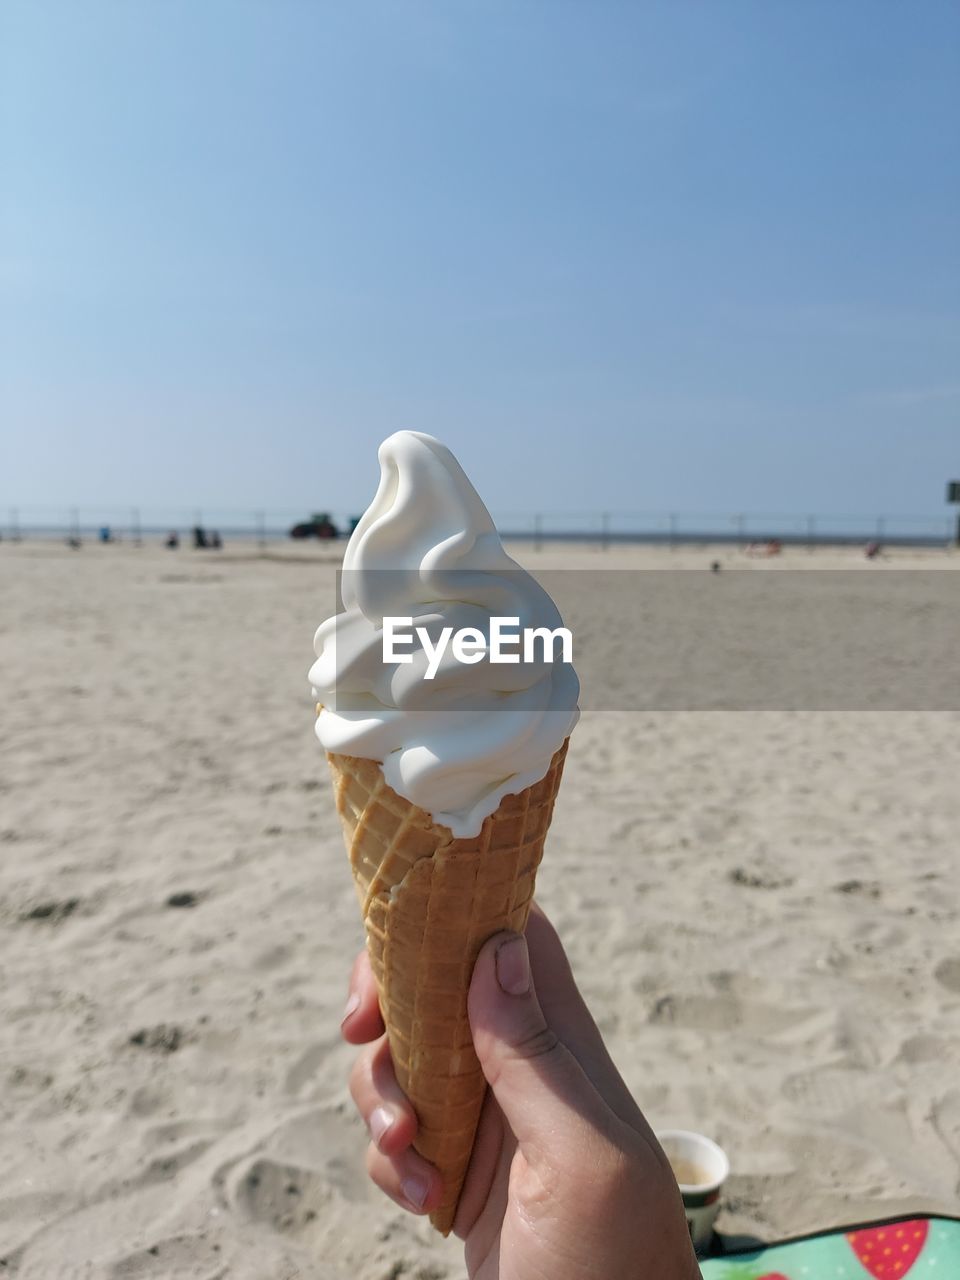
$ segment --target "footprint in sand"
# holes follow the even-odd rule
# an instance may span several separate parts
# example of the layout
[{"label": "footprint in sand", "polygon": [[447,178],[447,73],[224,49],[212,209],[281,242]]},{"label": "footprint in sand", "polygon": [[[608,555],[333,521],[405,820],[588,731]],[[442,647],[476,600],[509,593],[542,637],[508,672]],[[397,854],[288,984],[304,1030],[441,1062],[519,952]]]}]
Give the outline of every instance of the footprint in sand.
[{"label": "footprint in sand", "polygon": [[647,1019],[652,1024],[665,1024],[701,1031],[725,1031],[735,1028],[742,1034],[761,1036],[773,1035],[792,1027],[809,1016],[810,1011],[751,1001],[740,1001],[734,997],[718,998],[695,995],[676,995],[668,992],[654,1001]]},{"label": "footprint in sand", "polygon": [[238,1170],[231,1197],[235,1208],[243,1217],[266,1225],[283,1234],[296,1236],[307,1232],[333,1198],[333,1188],[319,1173],[291,1163],[282,1163],[267,1157],[256,1157]]},{"label": "footprint in sand", "polygon": [[187,1235],[170,1239],[164,1238],[151,1245],[131,1253],[113,1263],[109,1270],[110,1280],[167,1280],[174,1276],[188,1276],[203,1280],[221,1280],[229,1275],[229,1269],[222,1256],[221,1246],[200,1236]]},{"label": "footprint in sand", "polygon": [[903,1040],[895,1061],[913,1065],[928,1063],[941,1063],[949,1060],[950,1042],[932,1034],[921,1033]]},{"label": "footprint in sand", "polygon": [[960,957],[950,957],[940,962],[934,972],[935,978],[949,991],[960,994]]},{"label": "footprint in sand", "polygon": [[802,1113],[837,1116],[862,1106],[880,1108],[891,1104],[901,1092],[898,1085],[880,1074],[870,1074],[860,1069],[826,1066],[796,1073],[787,1077],[781,1088],[781,1095],[799,1108]]},{"label": "footprint in sand", "polygon": [[192,1141],[183,1142],[151,1157],[137,1175],[126,1180],[125,1185],[135,1189],[173,1180],[181,1171],[204,1155],[213,1143],[211,1138],[198,1138]]},{"label": "footprint in sand", "polygon": [[371,1190],[364,1169],[364,1153],[367,1136],[362,1124],[346,1103],[291,1117],[268,1135],[257,1150],[231,1168],[225,1177],[226,1202],[244,1218],[267,1225],[280,1233],[295,1236],[311,1233],[313,1224],[335,1200],[367,1205]]},{"label": "footprint in sand", "polygon": [[[169,1185],[159,1184],[138,1189],[127,1194],[113,1194],[106,1188],[100,1188],[101,1199],[46,1222],[22,1247],[6,1255],[6,1267],[0,1267],[0,1274],[15,1276],[20,1280],[125,1280],[193,1275],[199,1280],[212,1280],[216,1273],[213,1269],[192,1268],[189,1272],[169,1265],[173,1255],[165,1259],[148,1251],[151,1246],[162,1249],[166,1223],[171,1213],[171,1191]],[[151,1243],[144,1248],[145,1236]]]}]

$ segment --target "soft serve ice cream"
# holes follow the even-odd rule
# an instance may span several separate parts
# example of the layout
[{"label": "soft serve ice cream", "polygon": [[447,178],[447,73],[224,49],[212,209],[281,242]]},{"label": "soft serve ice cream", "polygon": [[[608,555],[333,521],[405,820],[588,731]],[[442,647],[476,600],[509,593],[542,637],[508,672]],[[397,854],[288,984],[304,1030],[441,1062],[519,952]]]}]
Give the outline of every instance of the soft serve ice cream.
[{"label": "soft serve ice cream", "polygon": [[[502,618],[517,619],[519,632],[562,627],[559,612],[548,594],[505,553],[489,513],[449,449],[429,435],[402,430],[380,446],[381,481],[373,502],[354,530],[345,553],[341,583],[343,611],[322,623],[314,637],[317,659],[308,675],[320,707],[315,730],[325,750],[379,761],[388,786],[460,837],[474,837],[505,795],[519,793],[540,780],[578,719],[579,682],[570,662],[548,660],[545,645],[517,661],[490,662],[491,632]],[[384,646],[384,619],[409,619],[412,644]],[[481,634],[471,661],[444,639],[466,630]]]}]

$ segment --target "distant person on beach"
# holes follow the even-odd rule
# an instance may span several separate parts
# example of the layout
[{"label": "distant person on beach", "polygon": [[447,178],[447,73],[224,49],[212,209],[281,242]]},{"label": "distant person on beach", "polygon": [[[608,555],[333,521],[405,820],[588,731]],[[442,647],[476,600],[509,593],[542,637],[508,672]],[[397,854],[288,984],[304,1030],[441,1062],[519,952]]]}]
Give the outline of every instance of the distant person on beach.
[{"label": "distant person on beach", "polygon": [[165,547],[169,549],[177,549],[179,546],[179,537],[177,531],[170,531],[167,536],[164,543]]},{"label": "distant person on beach", "polygon": [[218,531],[214,531],[211,535],[209,544],[212,549],[218,550],[222,549],[222,543],[220,534]]},{"label": "distant person on beach", "polygon": [[[560,939],[544,914],[535,905],[524,936],[502,932],[488,941],[477,960],[469,993],[469,1015],[474,1046],[489,1087],[453,1230],[464,1241],[467,1276],[523,1280],[546,1276],[551,1280],[616,1280],[644,1276],[664,1280],[699,1280],[700,1276],[675,1177],[648,1124],[608,1054],[599,1031],[578,990]],[[363,950],[354,965],[341,1033],[350,1044],[366,1046],[357,1057],[349,1083],[353,1100],[371,1135],[366,1167],[373,1182],[406,1211],[428,1214],[441,1200],[438,1171],[412,1148],[418,1121],[395,1076],[367,954]]]},{"label": "distant person on beach", "polygon": [[199,525],[193,528],[194,549],[206,549],[208,545],[206,531]]},{"label": "distant person on beach", "polygon": [[867,559],[875,559],[882,556],[882,545],[876,541],[872,541],[865,546],[864,552]]}]

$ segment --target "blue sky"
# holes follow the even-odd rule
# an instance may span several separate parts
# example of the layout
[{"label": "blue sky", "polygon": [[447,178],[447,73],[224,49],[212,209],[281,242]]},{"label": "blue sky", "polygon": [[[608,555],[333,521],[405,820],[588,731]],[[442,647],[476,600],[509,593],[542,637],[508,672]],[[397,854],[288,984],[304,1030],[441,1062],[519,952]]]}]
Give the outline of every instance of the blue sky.
[{"label": "blue sky", "polygon": [[943,482],[960,473],[960,5],[932,0],[485,1],[159,0],[6,0],[0,11],[0,411],[0,503],[361,509],[376,487],[376,443],[400,426],[431,431],[453,447],[492,509],[889,512],[944,514]]}]

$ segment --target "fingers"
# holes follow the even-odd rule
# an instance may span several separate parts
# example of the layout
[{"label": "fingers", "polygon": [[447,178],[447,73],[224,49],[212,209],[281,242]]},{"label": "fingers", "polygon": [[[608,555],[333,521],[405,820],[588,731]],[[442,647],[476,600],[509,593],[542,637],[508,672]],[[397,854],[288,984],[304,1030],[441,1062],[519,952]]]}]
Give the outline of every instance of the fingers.
[{"label": "fingers", "polygon": [[566,953],[554,927],[540,907],[534,902],[527,924],[526,935],[537,994],[546,1022],[577,1060],[592,1083],[619,1119],[646,1136],[650,1133],[647,1123],[611,1058],[598,1028],[577,987]]},{"label": "fingers", "polygon": [[358,1111],[369,1129],[374,1144],[386,1155],[398,1154],[408,1148],[415,1137],[417,1126],[416,1115],[396,1079],[391,1061],[388,1041],[385,1035],[379,1041],[362,1051],[354,1063],[349,1080],[350,1092]]},{"label": "fingers", "polygon": [[[464,1239],[473,1234],[474,1248],[483,1247],[476,1242],[495,1236],[506,1211],[510,1166],[516,1147],[516,1138],[504,1123],[502,1113],[492,1091],[488,1090],[483,1105],[468,1169],[456,1212],[453,1232]],[[468,1274],[473,1275],[476,1269],[471,1263],[468,1245]]]},{"label": "fingers", "polygon": [[367,1171],[374,1183],[400,1206],[417,1214],[430,1213],[442,1199],[442,1185],[438,1171],[412,1148],[417,1126],[415,1113],[396,1081],[380,1011],[377,990],[365,949],[357,957],[350,978],[348,999],[341,1026],[342,1035],[349,1043],[367,1045],[355,1061],[350,1078],[351,1096],[371,1135],[367,1156]]},{"label": "fingers", "polygon": [[547,1153],[561,1134],[574,1149],[589,1152],[593,1135],[602,1135],[614,1123],[613,1114],[572,1053],[547,1023],[534,987],[525,937],[501,931],[482,947],[475,967],[468,998],[468,1010],[475,1048],[482,1068],[507,1121],[522,1146],[536,1147]]},{"label": "fingers", "polygon": [[402,1208],[417,1214],[429,1213],[439,1206],[442,1196],[442,1185],[438,1171],[411,1147],[401,1154],[393,1157],[387,1156],[371,1143],[367,1153],[367,1172],[373,1182]]},{"label": "fingers", "polygon": [[442,1194],[441,1180],[437,1170],[412,1148],[417,1126],[415,1113],[399,1086],[394,1073],[386,1036],[366,1048],[357,1057],[350,1078],[350,1092],[357,1109],[367,1126],[372,1138],[367,1154],[367,1171],[374,1183],[400,1206],[414,1213],[428,1213],[439,1204]]},{"label": "fingers", "polygon": [[377,989],[365,948],[358,955],[351,973],[348,998],[341,1023],[341,1033],[348,1043],[363,1044],[379,1038],[384,1032],[384,1026],[380,1011]]}]

